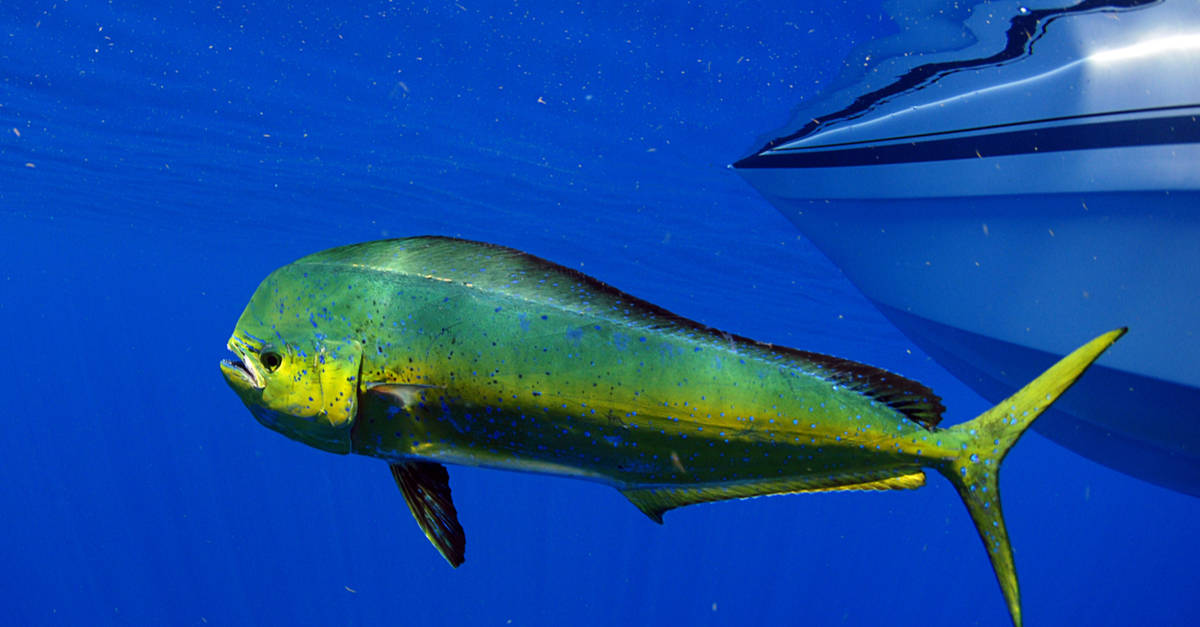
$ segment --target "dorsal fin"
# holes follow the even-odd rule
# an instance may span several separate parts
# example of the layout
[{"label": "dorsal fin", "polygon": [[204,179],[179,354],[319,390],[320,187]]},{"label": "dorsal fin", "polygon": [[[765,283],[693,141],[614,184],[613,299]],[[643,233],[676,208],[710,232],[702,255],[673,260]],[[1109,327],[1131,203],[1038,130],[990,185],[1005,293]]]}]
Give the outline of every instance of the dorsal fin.
[{"label": "dorsal fin", "polygon": [[742,336],[723,332],[675,314],[663,308],[633,296],[578,271],[518,250],[497,245],[439,236],[424,236],[404,239],[374,241],[326,250],[296,261],[293,265],[348,264],[381,272],[407,274],[456,283],[479,289],[497,290],[533,302],[577,312],[600,315],[621,311],[620,323],[655,330],[674,330],[688,336],[701,335],[739,350],[748,350],[765,357],[784,357],[809,364],[811,373],[892,407],[920,425],[932,430],[938,423],[944,410],[939,397],[924,385],[878,368],[831,356],[760,343]]},{"label": "dorsal fin", "polygon": [[940,421],[945,408],[940,399],[931,389],[920,383],[879,368],[833,356],[790,349],[785,349],[783,353],[811,363],[819,369],[818,375],[830,381],[883,403],[902,413],[911,420],[932,431]]}]

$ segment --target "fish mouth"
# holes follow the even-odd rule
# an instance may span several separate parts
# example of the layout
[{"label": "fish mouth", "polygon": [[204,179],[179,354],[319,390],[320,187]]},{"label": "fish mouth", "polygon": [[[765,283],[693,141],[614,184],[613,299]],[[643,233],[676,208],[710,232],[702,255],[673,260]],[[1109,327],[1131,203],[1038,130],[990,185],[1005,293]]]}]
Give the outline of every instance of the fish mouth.
[{"label": "fish mouth", "polygon": [[256,369],[252,360],[248,357],[246,347],[233,336],[227,344],[227,348],[237,356],[233,359],[222,359],[220,364],[221,369],[226,378],[231,384],[240,383],[247,387],[255,389],[261,389],[266,385],[262,376]]}]

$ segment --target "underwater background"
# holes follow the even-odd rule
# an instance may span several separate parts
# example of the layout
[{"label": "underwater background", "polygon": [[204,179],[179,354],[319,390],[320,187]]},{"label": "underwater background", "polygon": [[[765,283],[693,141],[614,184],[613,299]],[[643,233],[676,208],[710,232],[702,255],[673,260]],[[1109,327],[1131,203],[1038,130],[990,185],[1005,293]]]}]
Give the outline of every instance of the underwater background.
[{"label": "underwater background", "polygon": [[[784,496],[684,508],[657,527],[610,487],[557,478],[451,466],[451,486],[468,539],[466,565],[453,571],[422,537],[382,461],[312,450],[259,426],[222,380],[217,366],[234,323],[259,281],[275,268],[321,248],[386,237],[440,233],[512,246],[580,270],[688,318],[757,339],[867,362],[924,382],[944,397],[947,425],[971,418],[988,406],[896,331],[811,244],[725,165],[748,154],[802,102],[834,84],[855,47],[899,29],[877,2],[374,2],[320,3],[23,1],[0,5],[0,328],[5,333],[3,479],[0,483],[0,623],[16,625],[509,625],[1006,625],[1010,622],[984,552],[958,496],[936,473],[922,491]],[[1009,455],[1001,483],[1029,625],[1200,625],[1197,583],[1199,501],[1091,463],[1033,433]],[[1103,330],[1080,329],[1080,342]]]}]

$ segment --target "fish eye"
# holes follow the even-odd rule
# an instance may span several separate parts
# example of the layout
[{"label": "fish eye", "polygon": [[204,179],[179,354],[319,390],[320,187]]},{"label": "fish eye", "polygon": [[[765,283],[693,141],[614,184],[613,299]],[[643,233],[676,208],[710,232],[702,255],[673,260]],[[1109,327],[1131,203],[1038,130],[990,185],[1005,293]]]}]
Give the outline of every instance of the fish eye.
[{"label": "fish eye", "polygon": [[280,353],[273,351],[267,351],[260,354],[260,361],[264,368],[269,372],[273,372],[281,366],[283,359]]}]

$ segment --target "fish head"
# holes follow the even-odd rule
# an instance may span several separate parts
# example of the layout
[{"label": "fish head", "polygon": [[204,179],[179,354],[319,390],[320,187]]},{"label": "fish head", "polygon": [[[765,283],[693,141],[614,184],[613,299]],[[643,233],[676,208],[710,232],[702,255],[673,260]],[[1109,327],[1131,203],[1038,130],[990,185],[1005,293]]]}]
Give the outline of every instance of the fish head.
[{"label": "fish head", "polygon": [[256,306],[258,293],[240,320],[226,347],[237,357],[221,361],[220,368],[227,382],[261,424],[288,437],[324,451],[345,454],[351,451],[351,430],[357,413],[360,370],[362,359],[361,342],[351,338],[333,339],[299,325],[280,324],[287,313],[261,315],[264,308]]}]

